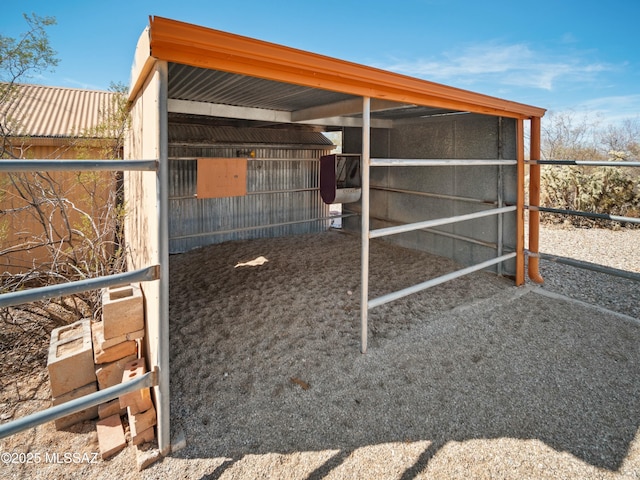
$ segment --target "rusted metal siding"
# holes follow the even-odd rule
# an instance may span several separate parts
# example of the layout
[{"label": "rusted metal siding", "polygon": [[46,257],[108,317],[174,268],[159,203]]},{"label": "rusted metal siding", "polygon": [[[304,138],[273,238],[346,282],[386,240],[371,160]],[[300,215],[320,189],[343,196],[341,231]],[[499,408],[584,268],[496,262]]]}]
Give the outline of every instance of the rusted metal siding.
[{"label": "rusted metal siding", "polygon": [[238,147],[214,148],[170,147],[169,178],[169,236],[171,253],[179,253],[201,246],[233,240],[280,236],[323,231],[329,227],[329,220],[318,220],[329,216],[329,207],[322,202],[319,193],[319,157],[326,153],[328,149],[300,150],[281,149],[276,146],[255,149],[256,158],[249,158],[247,173],[247,196],[210,199],[196,199],[197,157],[235,157]]}]

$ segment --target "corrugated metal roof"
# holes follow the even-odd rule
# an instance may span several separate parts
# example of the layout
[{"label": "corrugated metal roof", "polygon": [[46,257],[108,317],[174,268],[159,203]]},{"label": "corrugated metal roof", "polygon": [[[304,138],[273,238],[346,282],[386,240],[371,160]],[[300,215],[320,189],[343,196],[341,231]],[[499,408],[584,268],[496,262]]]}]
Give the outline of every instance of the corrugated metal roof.
[{"label": "corrugated metal roof", "polygon": [[180,124],[171,124],[169,131],[169,143],[210,144],[234,144],[257,145],[271,144],[288,145],[302,145],[326,147],[333,146],[332,142],[321,133],[309,131],[266,128],[236,128],[232,127]]},{"label": "corrugated metal roof", "polygon": [[[248,76],[172,63],[169,63],[168,92],[169,98],[176,99],[290,112],[336,103],[356,98],[352,95],[268,80]],[[454,112],[452,110],[420,106],[399,104],[395,109],[372,112],[372,118],[388,119],[411,118]],[[346,116],[362,117],[360,113]]]},{"label": "corrugated metal roof", "polygon": [[12,94],[9,101],[0,107],[0,115],[7,115],[14,126],[12,136],[52,137],[67,137],[85,134],[100,124],[103,120],[115,107],[117,94],[113,92],[23,84],[15,84],[16,94]]},{"label": "corrugated metal roof", "polygon": [[[231,73],[239,76],[215,77],[236,91],[222,92],[220,85],[208,86],[206,73],[189,71],[187,77],[170,87],[170,98],[176,98],[179,90],[181,99],[223,103],[219,99],[227,97],[230,105],[242,105],[242,101],[265,109],[274,91],[277,102],[282,103],[288,93],[302,100],[312,88],[314,95],[323,95],[328,92],[349,97],[366,97],[437,109],[443,112],[469,112],[525,119],[544,116],[544,109],[370,67],[259,40],[160,17],[151,17],[149,29],[141,36],[136,54],[129,99],[133,100],[143,85],[156,60],[163,60],[171,64],[187,65],[199,69]],[[255,89],[261,90],[262,96],[253,102],[248,99]],[[240,88],[241,82],[250,82],[251,88]],[[250,77],[269,82],[265,83],[251,82]],[[295,107],[283,106],[284,110],[295,111]],[[240,94],[240,98],[232,99],[235,94]],[[312,106],[305,103],[303,109]],[[296,87],[308,87],[301,90]]]},{"label": "corrugated metal roof", "polygon": [[349,99],[351,95],[284,83],[247,76],[171,63],[169,67],[169,97],[177,99],[278,110],[288,112]]}]

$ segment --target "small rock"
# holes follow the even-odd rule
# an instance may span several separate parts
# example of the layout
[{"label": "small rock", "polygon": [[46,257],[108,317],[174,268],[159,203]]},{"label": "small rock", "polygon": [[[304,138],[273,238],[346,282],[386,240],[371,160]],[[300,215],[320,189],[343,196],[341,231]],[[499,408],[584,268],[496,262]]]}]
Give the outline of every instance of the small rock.
[{"label": "small rock", "polygon": [[149,466],[159,460],[162,456],[160,452],[155,443],[145,443],[135,447],[136,449],[136,459],[138,471],[141,471]]}]

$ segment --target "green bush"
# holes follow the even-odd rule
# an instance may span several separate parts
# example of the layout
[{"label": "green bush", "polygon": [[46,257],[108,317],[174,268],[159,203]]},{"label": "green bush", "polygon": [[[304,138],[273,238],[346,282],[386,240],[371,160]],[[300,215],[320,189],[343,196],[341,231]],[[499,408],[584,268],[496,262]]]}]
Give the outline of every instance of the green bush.
[{"label": "green bush", "polygon": [[[631,169],[604,167],[552,166],[546,166],[542,168],[541,179],[541,206],[546,207],[565,209],[632,217],[640,217],[640,188],[639,184],[640,176]],[[545,212],[541,217],[544,222],[561,223],[569,223],[575,226],[592,226],[611,227],[612,222],[608,220],[591,219],[583,217],[558,215]],[[632,227],[634,224],[627,223],[622,226]]]}]

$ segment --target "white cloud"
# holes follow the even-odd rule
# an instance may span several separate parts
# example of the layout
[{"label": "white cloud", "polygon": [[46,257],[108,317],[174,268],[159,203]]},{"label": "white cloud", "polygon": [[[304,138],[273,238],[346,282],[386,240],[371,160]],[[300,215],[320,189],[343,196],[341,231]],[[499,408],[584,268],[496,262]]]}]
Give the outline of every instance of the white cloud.
[{"label": "white cloud", "polygon": [[441,82],[470,85],[490,82],[496,86],[505,85],[516,87],[536,88],[551,91],[563,82],[590,82],[598,73],[613,70],[613,66],[583,59],[579,53],[563,54],[538,51],[524,43],[506,44],[493,41],[487,43],[471,45],[459,50],[446,52],[441,56],[436,58],[398,61],[381,67],[386,69]]},{"label": "white cloud", "polygon": [[623,95],[609,96],[596,98],[581,102],[572,109],[579,112],[596,114],[600,118],[606,123],[614,123],[631,118],[638,118],[640,115],[640,94],[633,94],[629,95]]}]

